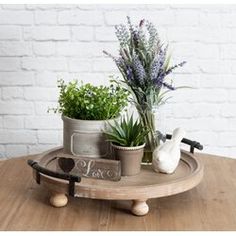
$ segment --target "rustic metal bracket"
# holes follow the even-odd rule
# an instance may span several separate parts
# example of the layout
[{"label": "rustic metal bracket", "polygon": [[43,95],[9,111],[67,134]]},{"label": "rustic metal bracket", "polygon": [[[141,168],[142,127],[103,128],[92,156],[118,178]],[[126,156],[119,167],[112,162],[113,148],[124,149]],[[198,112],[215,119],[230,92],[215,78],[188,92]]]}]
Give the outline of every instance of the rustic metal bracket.
[{"label": "rustic metal bracket", "polygon": [[39,185],[40,183],[40,173],[53,177],[61,179],[68,180],[69,182],[69,195],[74,197],[75,182],[79,182],[81,181],[81,177],[76,175],[73,175],[65,173],[61,173],[55,172],[51,170],[45,168],[39,165],[38,162],[37,162],[33,160],[28,160],[27,162],[32,168],[36,170],[36,181]]},{"label": "rustic metal bracket", "polygon": [[[183,138],[181,142],[186,144],[190,146],[190,152],[193,153],[194,153],[194,148],[196,148],[200,150],[203,150],[203,144],[202,146],[199,142],[190,140],[185,138]],[[166,134],[166,139],[171,139],[172,135],[168,134]]]}]

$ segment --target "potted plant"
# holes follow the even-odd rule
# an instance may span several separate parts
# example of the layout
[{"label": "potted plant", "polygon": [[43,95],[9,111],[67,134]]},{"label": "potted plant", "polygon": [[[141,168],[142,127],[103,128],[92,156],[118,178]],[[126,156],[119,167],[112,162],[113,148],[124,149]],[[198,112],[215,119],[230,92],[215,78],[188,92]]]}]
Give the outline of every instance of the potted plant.
[{"label": "potted plant", "polygon": [[110,131],[105,131],[106,136],[108,141],[110,141],[113,148],[113,154],[116,160],[121,160],[121,175],[126,176],[137,175],[140,171],[141,165],[141,161],[143,156],[145,143],[145,137],[149,131],[145,130],[141,122],[137,120],[134,122],[133,115],[129,118],[124,118],[126,117],[121,118],[120,122],[114,120],[114,125],[110,124]]},{"label": "potted plant", "polygon": [[168,92],[177,89],[172,84],[169,76],[176,68],[181,67],[185,64],[185,61],[175,65],[170,65],[170,57],[168,54],[168,45],[163,44],[160,40],[157,30],[153,24],[149,21],[141,20],[138,25],[133,25],[131,22],[129,17],[127,17],[128,21],[128,27],[122,24],[116,26],[116,33],[119,43],[119,56],[116,57],[105,51],[103,52],[107,55],[112,58],[119,70],[124,80],[116,82],[126,86],[130,91],[132,95],[134,103],[139,114],[141,121],[145,128],[149,129],[149,132],[146,137],[146,149],[143,161],[145,163],[152,163],[152,152],[159,144],[159,136],[160,132],[157,132],[155,125],[155,116],[160,105],[162,105],[167,100],[166,95]]},{"label": "potted plant", "polygon": [[58,102],[59,106],[53,110],[62,114],[63,126],[63,144],[65,152],[73,155],[94,158],[110,158],[110,144],[105,139],[103,132],[107,125],[107,120],[111,123],[120,116],[123,109],[127,104],[127,100],[129,93],[124,89],[116,85],[112,84],[108,86],[94,86],[89,83],[78,85],[78,81],[72,81],[67,84],[62,80],[58,80],[58,87],[60,91]]}]

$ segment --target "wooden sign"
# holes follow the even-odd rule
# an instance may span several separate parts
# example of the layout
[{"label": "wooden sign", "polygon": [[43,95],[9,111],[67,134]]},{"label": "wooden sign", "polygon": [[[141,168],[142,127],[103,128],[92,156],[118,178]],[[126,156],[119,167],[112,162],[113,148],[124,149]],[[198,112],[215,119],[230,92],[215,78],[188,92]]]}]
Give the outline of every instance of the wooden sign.
[{"label": "wooden sign", "polygon": [[60,171],[64,173],[68,173],[78,175],[82,177],[101,179],[105,180],[118,181],[121,179],[121,166],[120,161],[104,159],[92,158],[88,158],[86,157],[82,158],[67,154],[61,154],[60,152],[60,154],[56,156],[57,160],[57,171]]}]

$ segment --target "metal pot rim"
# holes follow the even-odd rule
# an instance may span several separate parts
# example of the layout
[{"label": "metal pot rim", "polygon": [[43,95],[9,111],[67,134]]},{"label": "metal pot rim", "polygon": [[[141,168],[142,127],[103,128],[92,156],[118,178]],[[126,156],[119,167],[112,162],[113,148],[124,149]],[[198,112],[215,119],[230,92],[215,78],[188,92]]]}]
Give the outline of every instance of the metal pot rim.
[{"label": "metal pot rim", "polygon": [[96,123],[100,123],[112,121],[116,119],[119,119],[119,116],[116,118],[104,120],[88,120],[76,119],[72,118],[62,115],[61,117],[63,121],[76,122],[85,122]]},{"label": "metal pot rim", "polygon": [[145,143],[141,145],[132,147],[127,147],[115,145],[116,144],[111,143],[111,146],[117,149],[122,150],[132,151],[133,150],[137,150],[141,149],[145,147]]}]

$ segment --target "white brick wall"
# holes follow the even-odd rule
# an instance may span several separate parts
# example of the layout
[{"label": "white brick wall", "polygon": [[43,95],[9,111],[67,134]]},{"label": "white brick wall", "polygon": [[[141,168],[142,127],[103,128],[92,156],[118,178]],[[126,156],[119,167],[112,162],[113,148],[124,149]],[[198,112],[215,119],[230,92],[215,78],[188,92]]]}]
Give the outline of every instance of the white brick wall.
[{"label": "white brick wall", "polygon": [[67,81],[77,79],[96,84],[106,84],[108,80],[108,75],[117,74],[117,70],[112,61],[103,56],[102,50],[105,49],[113,53],[117,53],[117,43],[114,32],[114,25],[125,22],[127,14],[131,16],[133,21],[145,18],[154,22],[158,29],[161,39],[169,43],[173,58],[173,62],[188,60],[186,66],[176,72],[172,77],[177,86],[183,85],[195,87],[195,89],[182,89],[173,93],[170,102],[160,109],[163,118],[160,122],[163,129],[169,132],[179,125],[185,128],[189,138],[200,141],[204,146],[206,152],[236,158],[236,22],[236,6],[225,6],[165,5],[0,5],[0,158],[11,157],[40,152],[62,144],[62,122],[59,115],[47,114],[47,108],[56,106],[58,91],[56,87],[57,78],[63,78]]}]

